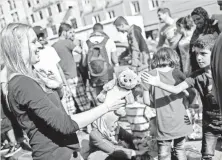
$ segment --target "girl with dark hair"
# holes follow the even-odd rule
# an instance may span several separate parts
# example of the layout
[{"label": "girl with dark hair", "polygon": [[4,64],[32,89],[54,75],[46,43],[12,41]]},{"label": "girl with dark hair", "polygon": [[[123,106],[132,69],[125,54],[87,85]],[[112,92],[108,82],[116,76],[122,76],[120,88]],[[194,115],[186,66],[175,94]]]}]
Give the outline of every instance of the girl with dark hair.
[{"label": "girl with dark hair", "polygon": [[[186,156],[184,147],[186,136],[192,133],[192,128],[190,124],[185,122],[184,117],[187,117],[186,107],[184,103],[184,97],[185,97],[184,93],[174,94],[169,93],[164,90],[157,87],[150,86],[146,83],[143,83],[145,91],[144,94],[144,102],[147,104],[151,103],[151,107],[155,107],[157,112],[156,116],[157,132],[157,138],[156,136],[158,147],[158,160],[171,160],[171,142],[174,141],[173,145],[177,158],[181,160],[186,160]],[[179,65],[179,58],[177,53],[172,49],[167,47],[163,47],[157,51],[152,60],[151,66],[153,70],[149,71],[148,74],[155,75],[160,75],[160,81],[170,84],[175,85],[179,83],[185,79],[185,75],[179,70],[175,68]],[[143,72],[142,79],[147,73],[147,72]],[[149,103],[149,96],[151,97]]]},{"label": "girl with dark hair", "polygon": [[199,37],[202,33],[204,35],[208,34],[212,34],[216,36],[218,36],[220,33],[219,26],[218,28],[218,23],[216,20],[210,19],[208,14],[206,10],[201,7],[196,7],[191,14],[193,20],[196,26],[196,28],[192,36],[190,43],[190,49],[191,61],[192,71],[199,69],[199,67],[196,60],[196,56],[192,48],[195,42]]},{"label": "girl with dark hair", "polygon": [[176,24],[178,32],[181,34],[182,34],[182,38],[180,40],[178,44],[180,59],[180,63],[182,72],[186,75],[189,75],[191,73],[190,60],[189,49],[190,51],[190,42],[194,29],[193,31],[194,24],[192,20],[190,15],[189,15],[185,17],[181,17],[181,18],[177,20]]}]

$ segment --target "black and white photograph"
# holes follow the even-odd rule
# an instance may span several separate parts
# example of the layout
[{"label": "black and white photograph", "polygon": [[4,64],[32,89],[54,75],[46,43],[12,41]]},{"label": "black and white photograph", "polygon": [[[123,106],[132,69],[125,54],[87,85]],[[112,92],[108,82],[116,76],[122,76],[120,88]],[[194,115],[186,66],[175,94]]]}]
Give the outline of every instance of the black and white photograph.
[{"label": "black and white photograph", "polygon": [[6,160],[222,160],[222,0],[0,0],[0,79],[1,141],[0,160]]}]

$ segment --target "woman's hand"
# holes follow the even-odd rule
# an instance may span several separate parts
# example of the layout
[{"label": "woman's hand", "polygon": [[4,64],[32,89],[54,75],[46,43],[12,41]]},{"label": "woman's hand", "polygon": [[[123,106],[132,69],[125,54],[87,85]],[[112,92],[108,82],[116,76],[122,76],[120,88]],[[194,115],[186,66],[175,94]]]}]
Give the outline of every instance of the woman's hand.
[{"label": "woman's hand", "polygon": [[126,106],[126,100],[124,99],[119,99],[110,104],[106,104],[107,107],[109,111],[114,111],[124,106],[125,104]]},{"label": "woman's hand", "polygon": [[142,78],[142,82],[150,84],[150,85],[158,87],[160,84],[160,79],[158,71],[157,72],[157,76],[153,76],[149,74],[146,72],[142,73],[141,78]]},{"label": "woman's hand", "polygon": [[39,78],[45,82],[45,84],[48,88],[55,89],[59,88],[63,85],[62,84],[57,78],[54,74],[53,72],[49,71],[48,70],[48,74],[46,71],[42,70],[38,71],[37,71]]}]

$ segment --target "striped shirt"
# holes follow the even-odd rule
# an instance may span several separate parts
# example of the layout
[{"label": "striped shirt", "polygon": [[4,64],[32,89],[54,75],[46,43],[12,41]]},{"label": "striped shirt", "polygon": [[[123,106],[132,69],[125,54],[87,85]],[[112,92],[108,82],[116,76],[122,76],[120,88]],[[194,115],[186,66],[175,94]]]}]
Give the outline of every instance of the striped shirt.
[{"label": "striped shirt", "polygon": [[127,119],[130,124],[133,135],[133,136],[138,137],[144,138],[143,137],[148,135],[149,131],[149,121],[151,117],[155,117],[156,116],[155,111],[156,110],[149,107],[144,104],[139,103],[137,102],[133,102],[135,103],[126,106],[126,115]]}]

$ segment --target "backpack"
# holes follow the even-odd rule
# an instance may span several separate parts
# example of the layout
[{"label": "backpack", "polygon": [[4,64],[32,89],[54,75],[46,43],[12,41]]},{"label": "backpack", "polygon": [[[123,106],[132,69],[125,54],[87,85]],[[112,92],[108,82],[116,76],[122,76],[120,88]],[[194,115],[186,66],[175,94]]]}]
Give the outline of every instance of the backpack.
[{"label": "backpack", "polygon": [[105,46],[109,38],[110,37],[105,36],[102,42],[95,44],[90,41],[91,40],[87,40],[87,44],[89,49],[88,53],[87,62],[88,72],[89,78],[89,82],[93,88],[94,87],[102,86],[105,84],[109,81],[113,79],[113,75],[114,71],[113,67],[110,65],[107,52]]}]

